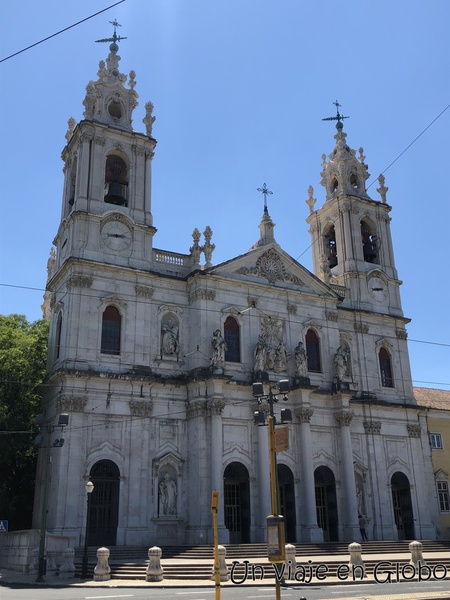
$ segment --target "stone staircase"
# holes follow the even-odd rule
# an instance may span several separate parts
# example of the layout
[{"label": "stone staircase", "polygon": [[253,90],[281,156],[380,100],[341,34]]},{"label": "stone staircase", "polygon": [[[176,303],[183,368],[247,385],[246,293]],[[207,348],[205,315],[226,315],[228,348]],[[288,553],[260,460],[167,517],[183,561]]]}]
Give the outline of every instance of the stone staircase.
[{"label": "stone staircase", "polygon": [[[162,548],[161,564],[164,570],[164,579],[179,580],[210,580],[214,558],[214,550],[212,546],[180,547],[168,546]],[[328,566],[327,577],[335,576],[339,565],[349,563],[348,543],[338,543],[330,542],[318,544],[296,544],[296,563],[308,567],[324,563]],[[148,547],[110,547],[110,557],[111,579],[145,579],[148,557]],[[274,577],[273,565],[267,563],[267,546],[263,544],[243,544],[241,545],[227,545],[226,561],[230,570],[234,561],[239,561],[234,570],[234,578],[239,581],[244,576],[245,568],[244,560],[264,568],[264,578]],[[362,543],[366,574],[372,574],[375,566],[380,560],[395,562],[402,566],[409,563],[408,541],[398,542],[375,541]],[[444,564],[450,577],[450,541],[423,541],[423,551],[425,560],[431,568],[437,564]],[[88,576],[92,576],[96,561],[96,548],[88,548]],[[76,548],[75,553],[75,563],[77,574],[81,574],[82,548]],[[380,555],[375,559],[365,559],[369,555]],[[397,560],[396,555],[404,555],[401,559]],[[261,570],[256,569],[255,575],[258,576]],[[434,558],[427,557],[430,553],[434,553]]]}]

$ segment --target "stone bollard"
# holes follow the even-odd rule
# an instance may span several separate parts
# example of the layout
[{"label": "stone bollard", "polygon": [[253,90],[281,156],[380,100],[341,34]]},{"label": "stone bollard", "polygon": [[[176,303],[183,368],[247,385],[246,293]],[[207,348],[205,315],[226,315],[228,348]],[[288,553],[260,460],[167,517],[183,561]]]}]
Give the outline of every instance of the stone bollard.
[{"label": "stone bollard", "polygon": [[421,565],[426,565],[422,552],[423,552],[423,546],[421,542],[417,541],[413,541],[409,543],[409,550],[411,553],[411,559],[409,564],[415,566],[413,567],[418,567],[419,560]]},{"label": "stone bollard", "polygon": [[110,555],[110,551],[107,547],[102,547],[97,550],[97,564],[94,569],[94,574],[93,581],[105,581],[110,580],[111,576],[110,575],[111,570],[108,561]]},{"label": "stone bollard", "polygon": [[362,552],[362,545],[356,542],[352,542],[354,543],[349,544],[348,549],[350,556],[349,568],[351,569],[351,573],[354,574],[355,578],[360,574],[361,578],[366,576],[365,571],[365,566],[361,556]]},{"label": "stone bollard", "polygon": [[161,559],[162,552],[161,548],[155,546],[148,549],[148,554],[149,562],[146,573],[146,581],[151,582],[157,582],[163,580],[163,570],[160,559]]},{"label": "stone bollard", "polygon": [[65,548],[62,553],[62,561],[61,565],[59,569],[59,573],[60,577],[65,577],[69,578],[75,576],[75,567],[74,563],[75,551],[73,548]]},{"label": "stone bollard", "polygon": [[38,572],[39,560],[39,549],[40,548],[36,547],[32,549],[32,559],[30,564],[29,565],[28,572],[31,574],[37,574]]},{"label": "stone bollard", "polygon": [[57,574],[56,555],[56,551],[54,550],[47,550],[46,571],[46,575],[49,576],[54,576]]},{"label": "stone bollard", "polygon": [[[228,569],[226,563],[226,548],[219,544],[218,549],[219,567],[220,581],[225,582],[229,580]],[[215,562],[212,568],[211,580],[215,580]]]},{"label": "stone bollard", "polygon": [[285,566],[285,579],[289,580],[295,579],[296,563],[296,559],[295,555],[297,550],[293,544],[285,544],[285,553],[286,557]]}]

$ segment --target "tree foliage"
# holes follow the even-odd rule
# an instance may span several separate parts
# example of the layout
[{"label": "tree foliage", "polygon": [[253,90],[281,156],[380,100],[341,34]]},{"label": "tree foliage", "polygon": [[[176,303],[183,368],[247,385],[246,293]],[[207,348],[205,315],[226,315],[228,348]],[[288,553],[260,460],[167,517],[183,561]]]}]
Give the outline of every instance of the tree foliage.
[{"label": "tree foliage", "polygon": [[36,387],[44,378],[46,366],[48,327],[48,321],[40,320],[30,323],[24,316],[15,314],[7,316],[0,315],[0,497],[0,519],[8,519],[10,531],[31,528],[37,452],[33,444],[37,431],[34,419],[39,410],[40,398],[36,391]]}]

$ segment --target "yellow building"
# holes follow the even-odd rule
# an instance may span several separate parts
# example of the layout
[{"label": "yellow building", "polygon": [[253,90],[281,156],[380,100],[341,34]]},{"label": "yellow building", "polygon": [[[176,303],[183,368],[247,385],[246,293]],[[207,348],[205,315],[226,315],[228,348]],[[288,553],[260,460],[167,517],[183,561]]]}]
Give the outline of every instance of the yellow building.
[{"label": "yellow building", "polygon": [[441,535],[442,539],[450,539],[450,489],[449,485],[450,475],[450,391],[424,388],[414,388],[414,394],[418,404],[427,409],[427,422],[432,458],[440,517]]}]

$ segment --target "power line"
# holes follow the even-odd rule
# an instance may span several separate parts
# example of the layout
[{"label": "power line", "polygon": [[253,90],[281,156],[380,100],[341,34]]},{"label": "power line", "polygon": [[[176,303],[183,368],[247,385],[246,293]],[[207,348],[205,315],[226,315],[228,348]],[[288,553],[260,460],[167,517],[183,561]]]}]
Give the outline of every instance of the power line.
[{"label": "power line", "polygon": [[104,12],[109,10],[125,1],[126,0],[120,0],[114,4],[91,15],[51,35],[16,52],[0,60],[0,64],[1,63],[14,57],[40,44],[72,28],[77,26],[82,23]]},{"label": "power line", "polygon": [[[437,117],[418,135],[400,154],[383,170],[381,174],[384,174],[402,155],[421,137],[439,118],[450,108],[450,104],[445,107]],[[367,188],[367,190],[374,184],[376,180],[374,180]]]}]

